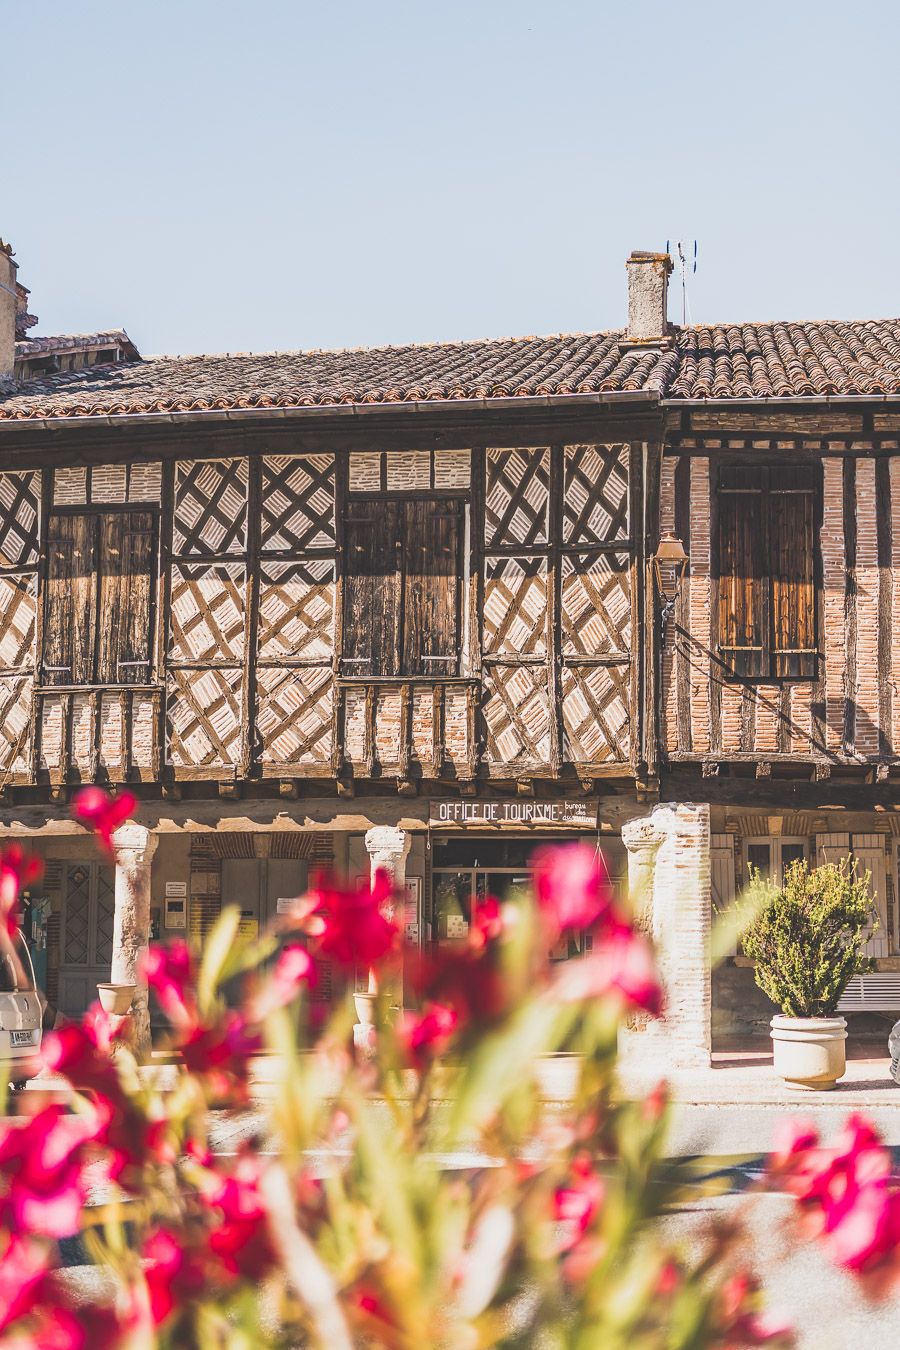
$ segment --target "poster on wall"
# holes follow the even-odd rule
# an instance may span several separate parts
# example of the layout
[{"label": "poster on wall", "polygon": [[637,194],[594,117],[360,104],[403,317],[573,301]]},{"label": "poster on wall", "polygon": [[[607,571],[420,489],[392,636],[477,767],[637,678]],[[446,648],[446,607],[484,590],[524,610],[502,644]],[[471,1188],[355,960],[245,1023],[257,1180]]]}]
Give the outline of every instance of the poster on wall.
[{"label": "poster on wall", "polygon": [[406,880],[404,886],[403,909],[403,922],[405,938],[408,943],[416,945],[420,942],[421,922],[421,910],[422,878],[414,877]]}]

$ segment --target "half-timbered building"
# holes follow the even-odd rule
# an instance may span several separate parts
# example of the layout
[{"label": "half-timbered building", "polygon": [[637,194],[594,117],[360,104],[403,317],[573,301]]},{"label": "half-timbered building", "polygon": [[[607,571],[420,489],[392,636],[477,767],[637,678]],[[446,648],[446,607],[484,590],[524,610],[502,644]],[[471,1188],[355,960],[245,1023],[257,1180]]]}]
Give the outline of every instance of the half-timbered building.
[{"label": "half-timbered building", "polygon": [[[410,941],[458,941],[482,898],[525,876],[535,841],[581,837],[600,845],[615,881],[626,878],[647,897],[670,985],[669,1044],[687,1063],[708,1057],[711,1026],[749,1027],[766,1015],[738,956],[717,977],[713,1002],[704,952],[712,905],[733,897],[750,862],[777,874],[791,858],[853,851],[869,867],[884,922],[872,941],[885,975],[900,964],[894,898],[898,865],[892,776],[900,705],[891,636],[900,614],[891,500],[900,458],[900,323],[752,325],[673,329],[666,319],[667,255],[631,255],[628,328],[616,332],[348,351],[140,359],[133,347],[73,370],[16,372],[14,261],[0,251],[0,478],[0,832],[32,843],[48,864],[32,909],[52,1003],[72,1014],[86,1005],[98,980],[133,972],[134,935],[204,934],[225,900],[238,900],[248,930],[266,921],[320,863],[352,871],[387,864],[402,886]],[[67,814],[68,795],[86,781],[128,786],[140,798],[137,822],[120,833],[116,868],[105,864]],[[672,566],[660,538],[680,539],[688,564]]]}]

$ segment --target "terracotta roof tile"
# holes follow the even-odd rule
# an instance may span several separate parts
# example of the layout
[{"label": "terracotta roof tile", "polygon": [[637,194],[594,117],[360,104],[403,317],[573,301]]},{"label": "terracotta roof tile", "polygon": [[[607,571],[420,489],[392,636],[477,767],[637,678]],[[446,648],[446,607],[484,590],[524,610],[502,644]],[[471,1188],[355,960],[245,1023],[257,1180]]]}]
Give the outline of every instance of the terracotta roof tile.
[{"label": "terracotta roof tile", "polygon": [[[564,335],[330,351],[153,358],[35,378],[0,399],[0,419],[25,419],[224,409],[394,403],[649,391],[670,399],[771,399],[836,395],[900,394],[900,319],[857,322],[791,322],[703,325],[676,330],[669,344],[654,348],[628,345],[622,332]],[[89,335],[80,341],[94,340],[108,335]]]}]

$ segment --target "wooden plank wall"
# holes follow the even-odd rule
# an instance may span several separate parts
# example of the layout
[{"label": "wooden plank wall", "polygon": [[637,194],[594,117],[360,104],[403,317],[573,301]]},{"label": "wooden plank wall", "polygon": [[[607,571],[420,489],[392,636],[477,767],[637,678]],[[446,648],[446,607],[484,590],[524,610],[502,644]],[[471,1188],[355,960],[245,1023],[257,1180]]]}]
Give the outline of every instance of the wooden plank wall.
[{"label": "wooden plank wall", "polygon": [[[661,530],[673,529],[687,546],[691,561],[665,634],[661,664],[661,740],[670,759],[728,760],[800,757],[823,761],[871,762],[896,760],[900,751],[900,652],[895,638],[900,632],[900,460],[897,441],[833,440],[808,443],[772,438],[683,437],[665,454],[661,477]],[[812,444],[818,448],[823,477],[818,598],[819,678],[814,680],[736,682],[723,677],[716,660],[715,566],[717,465],[723,454],[752,464],[754,457],[783,463],[793,450],[799,461],[809,462]]]}]

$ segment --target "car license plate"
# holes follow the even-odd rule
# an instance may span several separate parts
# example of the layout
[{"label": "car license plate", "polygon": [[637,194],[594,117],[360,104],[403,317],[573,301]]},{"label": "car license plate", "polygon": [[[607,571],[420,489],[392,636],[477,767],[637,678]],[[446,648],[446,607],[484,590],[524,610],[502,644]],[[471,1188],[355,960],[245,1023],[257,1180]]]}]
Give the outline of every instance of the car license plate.
[{"label": "car license plate", "polygon": [[34,1032],[31,1030],[15,1030],[10,1033],[10,1042],[12,1046],[32,1045],[34,1041]]}]

